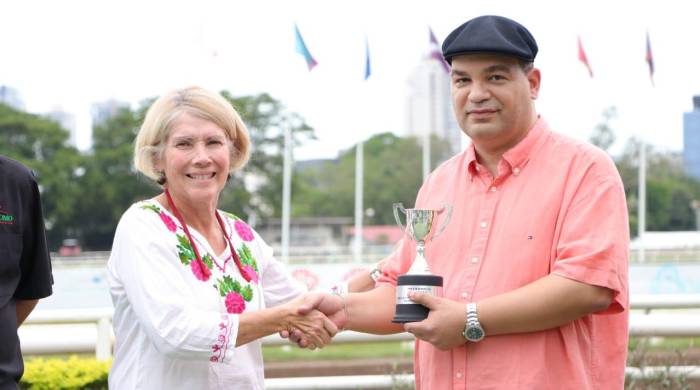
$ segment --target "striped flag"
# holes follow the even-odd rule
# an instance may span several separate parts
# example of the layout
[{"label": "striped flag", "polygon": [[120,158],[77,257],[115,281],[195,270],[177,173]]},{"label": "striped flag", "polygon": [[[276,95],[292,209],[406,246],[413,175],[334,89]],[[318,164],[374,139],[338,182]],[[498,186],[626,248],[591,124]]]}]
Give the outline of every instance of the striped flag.
[{"label": "striped flag", "polygon": [[365,69],[364,80],[366,80],[370,77],[371,73],[371,69],[370,56],[369,46],[367,37],[365,37],[366,55]]},{"label": "striped flag", "polygon": [[316,60],[313,57],[309,51],[295,22],[294,26],[295,32],[295,39],[296,45],[295,50],[304,57],[307,64],[308,70],[311,71],[317,64]]},{"label": "striped flag", "polygon": [[430,48],[429,57],[441,63],[442,66],[446,73],[450,73],[450,68],[448,63],[447,63],[442,55],[442,52],[437,40],[431,28],[429,26],[429,30]]},{"label": "striped flag", "polygon": [[578,38],[578,58],[586,67],[588,71],[591,78],[593,78],[593,72],[590,64],[587,58],[586,54],[584,50],[580,36]]},{"label": "striped flag", "polygon": [[654,64],[652,51],[651,47],[649,34],[647,30],[646,37],[646,62],[648,63],[650,80],[651,80],[652,86],[654,86],[654,81],[653,77],[654,73]]}]

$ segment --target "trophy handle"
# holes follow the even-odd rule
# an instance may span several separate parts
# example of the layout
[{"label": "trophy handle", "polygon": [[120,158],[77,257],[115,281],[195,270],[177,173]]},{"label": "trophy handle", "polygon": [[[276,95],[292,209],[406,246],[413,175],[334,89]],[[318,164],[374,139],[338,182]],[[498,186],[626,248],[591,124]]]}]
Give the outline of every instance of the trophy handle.
[{"label": "trophy handle", "polygon": [[397,203],[393,203],[393,210],[396,222],[405,231],[406,227],[402,224],[399,215],[399,209],[405,216],[406,212],[406,211],[401,202]]},{"label": "trophy handle", "polygon": [[447,213],[447,214],[443,223],[441,227],[438,231],[432,238],[433,239],[440,235],[443,232],[450,221],[452,212],[452,206],[446,203],[445,203],[443,207],[438,213],[438,214],[442,214],[446,209]]}]

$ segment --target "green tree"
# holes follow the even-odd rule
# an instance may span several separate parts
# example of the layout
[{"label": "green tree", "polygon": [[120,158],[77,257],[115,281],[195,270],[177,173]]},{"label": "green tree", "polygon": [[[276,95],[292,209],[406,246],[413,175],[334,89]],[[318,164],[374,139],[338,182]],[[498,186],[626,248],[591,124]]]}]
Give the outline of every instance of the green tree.
[{"label": "green tree", "polygon": [[47,238],[50,248],[54,249],[58,247],[61,241],[71,230],[73,223],[73,211],[79,204],[79,189],[76,185],[75,180],[80,171],[81,157],[76,149],[66,145],[70,133],[54,121],[37,115],[19,111],[0,103],[0,133],[2,137],[0,144],[0,154],[21,162],[35,171],[42,195],[42,201],[47,231]]},{"label": "green tree", "polygon": [[[412,207],[422,182],[422,150],[418,140],[413,137],[402,138],[390,133],[381,133],[373,136],[364,143],[364,196],[363,205],[366,210],[374,210],[365,219],[365,224],[394,224],[392,203],[401,202],[407,207]],[[295,216],[354,216],[355,160],[356,148],[354,147],[341,153],[337,162],[327,162],[317,167],[305,171],[300,178],[302,190],[293,196],[294,205],[293,212]],[[434,169],[447,155],[449,148],[445,141],[432,137],[431,142],[431,165]]]},{"label": "green tree", "polygon": [[[239,113],[248,128],[251,139],[251,155],[247,166],[233,176],[226,191],[222,194],[221,206],[247,218],[251,214],[263,217],[281,217],[283,172],[284,130],[289,129],[292,135],[293,146],[298,146],[308,139],[316,139],[313,130],[300,115],[286,111],[283,104],[265,93],[247,96],[235,97],[223,90],[222,95],[229,100]],[[297,193],[301,187],[295,177],[292,181],[292,193]],[[248,177],[248,182],[254,182],[249,189],[244,177]]]},{"label": "green tree", "polygon": [[82,190],[81,207],[76,212],[76,220],[80,221],[78,236],[86,248],[106,250],[110,248],[118,220],[124,211],[134,202],[154,196],[160,190],[148,178],[137,173],[133,167],[133,143],[150,101],[137,110],[133,110],[128,107],[122,107],[112,116],[93,127],[93,147],[91,153],[86,156],[85,172],[79,179],[79,185]]}]

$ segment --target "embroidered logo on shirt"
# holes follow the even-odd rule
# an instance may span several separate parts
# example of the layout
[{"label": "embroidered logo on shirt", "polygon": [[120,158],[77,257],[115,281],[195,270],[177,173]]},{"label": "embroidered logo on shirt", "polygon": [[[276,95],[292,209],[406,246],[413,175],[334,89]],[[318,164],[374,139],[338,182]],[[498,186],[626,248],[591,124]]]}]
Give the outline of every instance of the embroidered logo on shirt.
[{"label": "embroidered logo on shirt", "polygon": [[533,240],[533,236],[532,235],[528,235],[527,238],[529,240]]},{"label": "embroidered logo on shirt", "polygon": [[12,215],[8,212],[4,210],[3,209],[3,204],[4,203],[0,202],[0,224],[9,225],[10,225],[14,224],[14,216]]}]

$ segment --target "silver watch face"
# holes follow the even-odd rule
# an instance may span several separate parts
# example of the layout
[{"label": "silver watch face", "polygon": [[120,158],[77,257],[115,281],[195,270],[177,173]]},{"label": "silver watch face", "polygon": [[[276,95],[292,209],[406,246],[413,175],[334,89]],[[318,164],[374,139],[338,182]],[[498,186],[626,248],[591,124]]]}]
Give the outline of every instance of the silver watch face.
[{"label": "silver watch face", "polygon": [[484,337],[484,333],[483,329],[477,326],[468,326],[465,330],[464,335],[467,340],[472,341],[479,341]]}]

